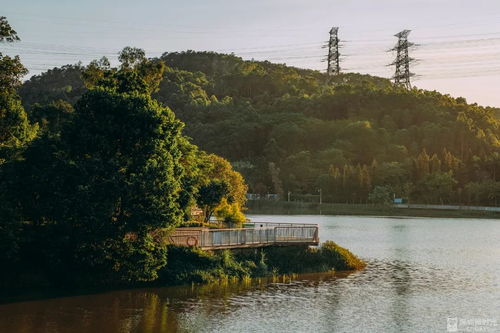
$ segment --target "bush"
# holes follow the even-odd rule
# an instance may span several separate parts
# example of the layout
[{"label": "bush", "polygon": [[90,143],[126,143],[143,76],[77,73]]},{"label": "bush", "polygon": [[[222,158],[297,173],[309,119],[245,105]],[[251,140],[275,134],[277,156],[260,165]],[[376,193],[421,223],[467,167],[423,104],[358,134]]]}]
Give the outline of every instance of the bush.
[{"label": "bush", "polygon": [[326,241],[319,249],[306,246],[268,247],[264,250],[266,255],[268,265],[271,269],[276,269],[280,274],[301,273],[308,273],[325,272],[335,270],[342,271],[363,269],[366,264],[346,249],[339,246],[335,243],[331,241]]},{"label": "bush", "polygon": [[391,193],[390,188],[386,186],[375,186],[375,188],[369,193],[368,198],[369,202],[373,203],[374,204],[388,207],[392,204]]},{"label": "bush", "polygon": [[323,243],[319,251],[323,262],[334,267],[336,271],[337,270],[341,271],[352,270],[356,270],[363,269],[366,265],[365,263],[353,254],[348,250],[338,245],[332,241],[327,241]]},{"label": "bush", "polygon": [[222,279],[231,278],[235,278],[240,279],[247,276],[252,276],[257,266],[252,260],[238,260],[232,251],[228,250],[214,252],[208,251],[204,251],[198,248],[177,246],[169,246],[167,251],[169,259],[167,264],[160,272],[160,282],[171,284],[178,284],[195,282],[200,283],[214,282]]}]

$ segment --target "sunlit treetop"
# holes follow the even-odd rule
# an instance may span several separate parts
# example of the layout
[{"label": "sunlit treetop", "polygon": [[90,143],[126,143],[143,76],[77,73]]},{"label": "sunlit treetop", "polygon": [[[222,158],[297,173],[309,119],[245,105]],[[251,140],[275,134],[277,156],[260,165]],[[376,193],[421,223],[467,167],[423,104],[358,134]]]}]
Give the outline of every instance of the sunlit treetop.
[{"label": "sunlit treetop", "polygon": [[0,42],[12,42],[19,41],[20,39],[16,31],[12,29],[6,18],[7,17],[1,16],[0,19]]}]

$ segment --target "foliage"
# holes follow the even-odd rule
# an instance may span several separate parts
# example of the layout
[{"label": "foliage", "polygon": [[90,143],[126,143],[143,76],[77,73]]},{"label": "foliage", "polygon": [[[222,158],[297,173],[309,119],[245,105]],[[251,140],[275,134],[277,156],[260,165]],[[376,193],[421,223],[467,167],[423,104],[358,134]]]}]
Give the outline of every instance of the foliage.
[{"label": "foliage", "polygon": [[259,277],[277,274],[283,274],[317,272],[324,272],[333,270],[346,271],[363,269],[366,264],[347,250],[328,240],[319,249],[302,246],[271,247],[260,249],[259,251],[249,250],[231,251],[227,250],[210,252],[198,248],[169,246],[168,251],[169,262],[159,273],[161,283],[178,284],[193,282],[215,282],[229,278]]},{"label": "foliage", "polygon": [[499,202],[498,199],[500,199],[500,182],[483,181],[481,182],[472,182],[467,184],[464,190],[464,194],[465,198],[468,202],[479,202],[486,203],[493,206],[497,206]]},{"label": "foliage", "polygon": [[130,47],[126,47],[118,54],[118,59],[121,63],[123,68],[133,68],[145,61],[146,61],[145,53],[144,50],[137,48]]},{"label": "foliage", "polygon": [[[497,115],[499,110],[466,103],[465,99],[417,89],[409,90],[394,88],[386,79],[351,73],[343,74],[326,83],[326,78],[322,73],[267,62],[245,61],[233,55],[194,51],[165,53],[158,59],[147,59],[141,54],[130,49],[129,55],[139,54],[132,63],[136,71],[144,62],[154,66],[165,66],[164,71],[153,70],[155,78],[160,82],[155,89],[144,87],[159,101],[173,108],[177,116],[186,123],[185,133],[204,150],[218,155],[229,161],[244,176],[250,192],[264,194],[270,193],[285,194],[316,194],[321,187],[324,202],[353,203],[367,203],[369,194],[378,186],[387,186],[392,193],[415,203],[493,204],[497,197],[488,199],[483,195],[469,195],[472,184],[485,184],[500,181],[500,154],[500,125]],[[435,196],[424,195],[431,185],[427,174],[450,173],[451,191]],[[43,74],[43,82],[27,81],[21,90],[24,100],[35,100],[36,90],[43,91],[45,84],[54,86],[56,79]],[[44,100],[61,99],[59,90],[68,85],[64,70],[59,75],[60,87],[45,95]],[[81,86],[75,76],[71,87]]]},{"label": "foliage", "polygon": [[32,76],[29,80],[25,81],[19,89],[19,95],[21,96],[24,107],[29,111],[35,104],[46,105],[61,100],[74,105],[77,101],[87,90],[82,78],[83,67],[78,64],[76,65],[68,65],[57,68],[50,69],[46,72]]},{"label": "foliage", "polygon": [[448,203],[446,199],[452,191],[455,184],[457,183],[453,176],[451,171],[447,172],[436,172],[425,175],[423,179],[419,182],[417,187],[416,187],[414,196],[420,199],[421,202],[431,203],[436,202],[443,204]]},{"label": "foliage", "polygon": [[363,261],[358,258],[348,250],[338,245],[332,241],[327,241],[322,244],[319,251],[322,258],[326,264],[335,267],[335,269],[339,271],[356,270],[363,269],[366,265]]},{"label": "foliage", "polygon": [[72,105],[62,100],[58,100],[46,105],[35,104],[27,113],[29,118],[39,126],[39,133],[46,133],[50,135],[56,135],[60,134],[63,128],[71,122],[74,114],[74,109]]},{"label": "foliage", "polygon": [[169,263],[160,271],[160,282],[171,284],[182,284],[192,282],[204,283],[211,282],[215,282],[225,278],[231,277],[242,278],[246,276],[251,276],[256,267],[254,262],[247,260],[240,260],[229,250],[214,252],[203,251],[197,248],[170,246],[168,248]]},{"label": "foliage", "polygon": [[201,186],[198,191],[198,197],[197,202],[202,208],[204,212],[205,222],[209,221],[213,214],[215,210],[227,196],[229,192],[229,185],[225,182],[218,180],[213,180],[208,183]]},{"label": "foliage", "polygon": [[245,219],[242,210],[245,204],[246,200],[247,187],[241,174],[233,169],[230,163],[226,160],[214,154],[202,154],[201,158],[203,162],[204,171],[203,176],[200,180],[201,183],[198,195],[197,203],[204,211],[205,221],[209,221],[212,216],[215,212],[218,218],[231,225],[237,225],[242,223]]},{"label": "foliage", "polygon": [[282,274],[313,272],[324,272],[332,270],[345,271],[362,269],[367,265],[345,248],[339,246],[331,241],[326,241],[318,248],[311,248],[307,246],[303,246],[271,247],[264,250],[267,260],[267,264],[271,269],[273,268]]},{"label": "foliage", "polygon": [[[18,156],[19,149],[34,138],[37,131],[37,127],[30,124],[24,109],[21,104],[18,96],[16,90],[21,83],[21,78],[29,72],[22,64],[18,56],[12,58],[8,56],[4,56],[0,52],[0,164],[6,160],[12,159]],[[0,42],[12,42],[20,40],[17,34],[9,24],[5,17],[0,17]]]},{"label": "foliage", "polygon": [[15,94],[10,94],[3,90],[0,94],[0,163],[13,157],[18,149],[21,148],[35,137],[37,130],[37,126],[34,126],[29,123],[28,118],[19,100]]},{"label": "foliage", "polygon": [[228,184],[228,192],[227,201],[230,203],[236,203],[243,207],[247,199],[246,198],[247,187],[242,176],[239,172],[236,172],[228,161],[221,157],[213,154],[204,155],[204,160],[207,166],[207,169],[204,175],[209,179],[217,179]]},{"label": "foliage", "polygon": [[[72,121],[63,126],[59,137],[42,136],[26,150],[25,159],[5,167],[2,174],[10,180],[5,192],[13,206],[20,210],[19,216],[23,216],[22,228],[35,236],[36,242],[26,240],[25,247],[35,245],[48,250],[34,256],[42,262],[52,262],[46,266],[51,271],[67,270],[77,276],[89,271],[93,274],[92,280],[99,276],[102,283],[139,281],[155,279],[157,270],[165,264],[165,250],[150,236],[155,230],[180,223],[186,207],[181,206],[180,194],[185,173],[181,145],[185,144],[181,135],[182,125],[169,109],[161,107],[146,95],[116,93],[110,89],[96,88],[86,93],[76,105]],[[57,251],[49,251],[55,246]]]},{"label": "foliage", "polygon": [[384,206],[389,206],[392,202],[391,197],[392,199],[392,194],[390,190],[387,186],[375,186],[375,187],[369,194],[368,198],[369,202],[379,205]]},{"label": "foliage", "polygon": [[0,42],[10,42],[19,41],[20,39],[16,32],[10,25],[7,20],[5,16],[0,16]]},{"label": "foliage", "polygon": [[[145,58],[142,49],[125,48],[120,55],[122,67],[112,68],[105,57],[85,67],[79,65],[56,69],[30,80],[20,91],[26,96],[29,119],[41,127],[35,139],[37,126],[31,126],[15,91],[24,68],[17,59],[2,57],[4,88],[0,97],[0,146],[3,160],[0,166],[0,184],[2,247],[2,259],[15,266],[12,272],[25,271],[28,265],[49,281],[66,285],[125,284],[156,280],[158,271],[166,264],[166,248],[160,235],[188,219],[190,209],[202,192],[201,200],[214,200],[209,194],[211,180],[216,181],[222,194],[216,195],[210,214],[221,204],[228,205],[219,211],[229,220],[240,220],[246,191],[242,178],[225,160],[198,150],[182,133],[183,123],[176,118],[171,110],[151,98],[162,80],[165,67],[162,62]],[[78,95],[72,95],[73,87],[78,87]],[[58,86],[62,81],[68,89]],[[66,79],[59,81],[61,75]]]},{"label": "foliage", "polygon": [[239,203],[235,202],[229,203],[227,199],[223,198],[215,210],[215,214],[218,218],[231,227],[235,227],[240,226],[245,222],[246,218],[242,212],[242,208]]},{"label": "foliage", "polygon": [[21,78],[28,73],[27,69],[22,65],[18,56],[16,56],[13,58],[8,56],[4,56],[0,52],[0,87],[2,94],[7,93],[13,94],[16,88],[21,84]]}]

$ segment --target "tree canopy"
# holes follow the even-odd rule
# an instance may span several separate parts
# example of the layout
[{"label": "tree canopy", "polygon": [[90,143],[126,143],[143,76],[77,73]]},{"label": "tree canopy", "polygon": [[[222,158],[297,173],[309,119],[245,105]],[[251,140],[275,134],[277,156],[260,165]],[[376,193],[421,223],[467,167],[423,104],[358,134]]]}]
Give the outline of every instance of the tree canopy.
[{"label": "tree canopy", "polygon": [[[37,127],[31,125],[17,93],[17,89],[21,82],[21,78],[28,73],[27,69],[22,65],[18,56],[13,58],[0,53],[0,164],[7,159],[14,158],[19,150],[36,135]],[[13,42],[21,39],[9,24],[5,17],[0,17],[0,42]]]},{"label": "tree canopy", "polygon": [[3,16],[0,16],[0,42],[10,42],[19,41],[20,39],[16,31],[12,28],[7,20],[7,18]]}]

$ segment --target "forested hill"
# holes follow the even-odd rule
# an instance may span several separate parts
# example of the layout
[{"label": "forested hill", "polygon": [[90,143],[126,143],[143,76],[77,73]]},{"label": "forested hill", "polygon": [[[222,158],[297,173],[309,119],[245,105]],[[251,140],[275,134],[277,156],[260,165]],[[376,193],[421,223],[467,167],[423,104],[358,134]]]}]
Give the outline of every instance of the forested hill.
[{"label": "forested hill", "polygon": [[[394,195],[423,203],[457,203],[495,205],[500,195],[500,124],[495,115],[496,109],[467,104],[466,100],[423,90],[406,90],[394,88],[388,80],[361,74],[344,74],[328,79],[323,73],[266,62],[244,61],[236,56],[205,52],[166,53],[156,61],[163,61],[167,67],[158,90],[152,97],[171,108],[186,124],[185,131],[201,149],[224,156],[243,174],[252,193],[271,193],[316,194],[321,187],[326,202],[385,202]],[[56,126],[59,121],[70,117],[72,105],[86,89],[81,74],[103,65],[105,61],[97,61],[88,66],[71,65],[51,70],[24,83],[19,92],[31,119],[44,127]],[[36,104],[53,104],[47,108]]]}]

